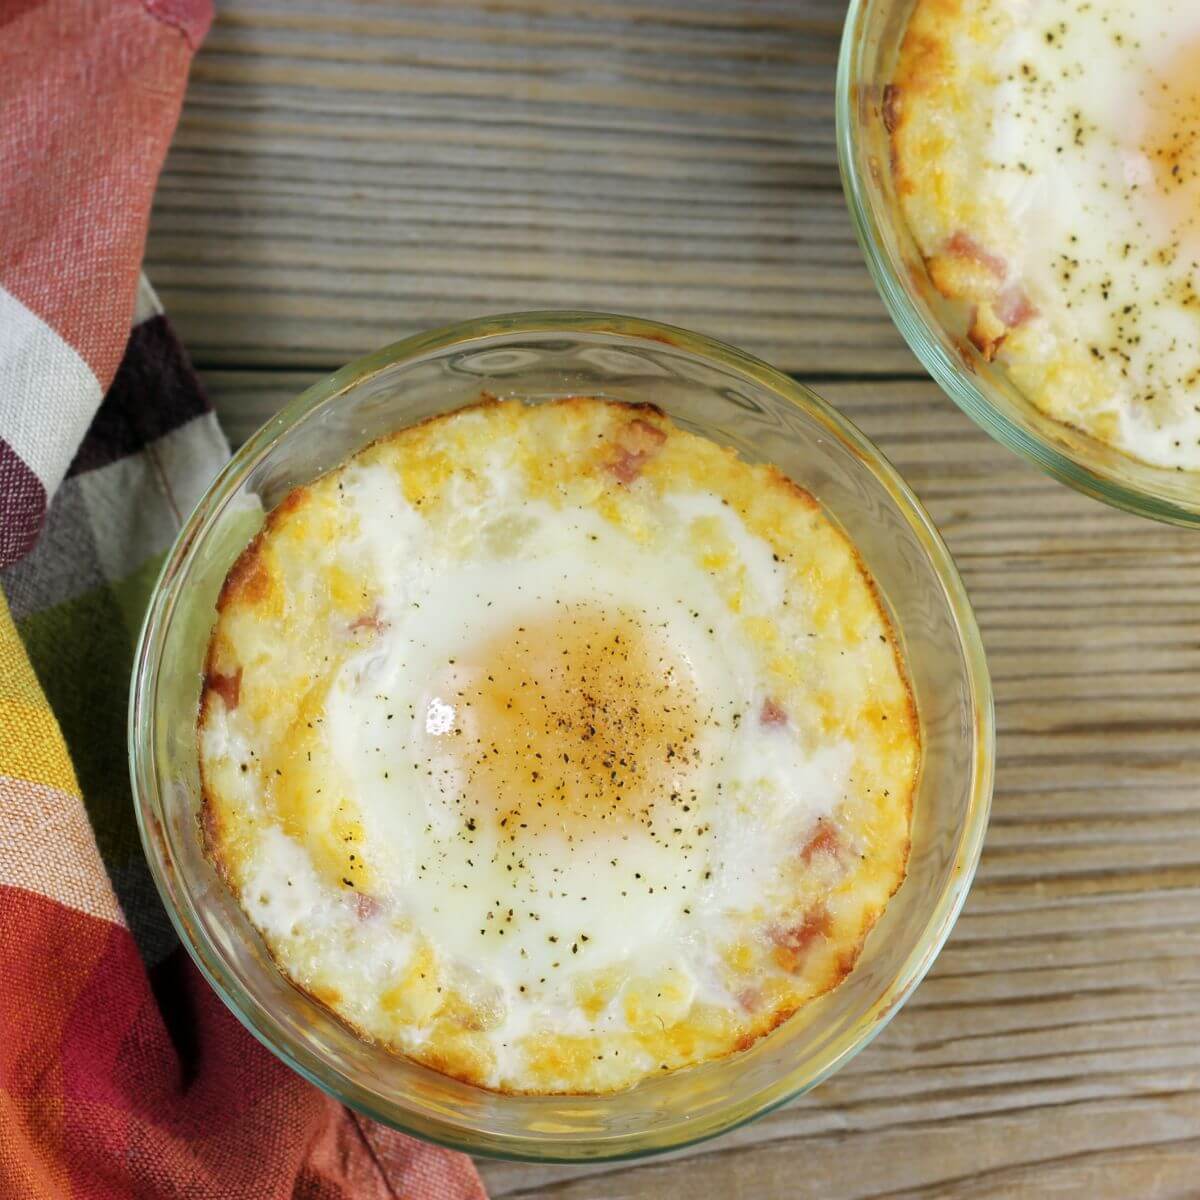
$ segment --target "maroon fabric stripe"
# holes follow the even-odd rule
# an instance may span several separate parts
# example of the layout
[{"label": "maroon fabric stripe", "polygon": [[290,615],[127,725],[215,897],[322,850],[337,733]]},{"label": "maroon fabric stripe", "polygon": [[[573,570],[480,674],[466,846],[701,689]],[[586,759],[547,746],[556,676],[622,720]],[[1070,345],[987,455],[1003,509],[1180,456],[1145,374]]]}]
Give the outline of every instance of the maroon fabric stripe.
[{"label": "maroon fabric stripe", "polygon": [[44,0],[0,0],[0,28],[12,23],[41,4]]},{"label": "maroon fabric stripe", "polygon": [[47,507],[47,496],[44,486],[32,470],[4,439],[0,437],[0,567],[13,563],[24,555],[33,547],[42,526]]},{"label": "maroon fabric stripe", "polygon": [[134,327],[119,369],[67,474],[76,475],[93,470],[140,451],[145,446],[209,410],[202,386],[190,365],[179,341],[167,318],[159,314]]}]

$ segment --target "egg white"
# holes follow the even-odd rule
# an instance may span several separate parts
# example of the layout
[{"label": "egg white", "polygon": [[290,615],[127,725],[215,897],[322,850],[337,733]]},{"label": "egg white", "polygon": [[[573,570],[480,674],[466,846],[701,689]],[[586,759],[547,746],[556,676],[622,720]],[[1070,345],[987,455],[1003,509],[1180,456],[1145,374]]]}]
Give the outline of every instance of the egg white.
[{"label": "egg white", "polygon": [[[616,963],[650,967],[692,946],[688,971],[699,982],[715,983],[706,960],[713,933],[730,914],[769,904],[780,887],[777,865],[793,840],[830,812],[842,796],[853,755],[845,741],[806,751],[795,739],[754,719],[766,696],[757,657],[708,577],[687,554],[650,553],[589,510],[560,509],[519,498],[489,506],[490,520],[517,519],[525,534],[517,557],[452,559],[405,500],[393,473],[373,466],[348,472],[342,496],[359,517],[360,539],[347,553],[371,574],[385,579],[379,637],[344,663],[327,697],[324,722],[334,769],[360,804],[367,829],[365,845],[394,900],[441,952],[499,985],[515,1027],[529,1024],[520,1014],[545,1002],[566,1003],[577,973]],[[699,830],[691,851],[626,830],[567,847],[560,837],[522,847],[523,870],[513,872],[492,828],[483,824],[463,837],[462,781],[444,745],[454,721],[453,668],[517,618],[532,622],[561,605],[582,602],[634,612],[686,663],[718,722],[704,729],[700,772],[691,783],[706,800],[683,819]],[[770,550],[712,495],[670,497],[665,514],[678,514],[677,543],[694,515],[720,513],[756,574],[765,612],[783,599]],[[756,805],[742,811],[735,798],[753,787]],[[263,855],[263,869],[273,875],[277,865]],[[517,919],[500,926],[509,909]]]}]

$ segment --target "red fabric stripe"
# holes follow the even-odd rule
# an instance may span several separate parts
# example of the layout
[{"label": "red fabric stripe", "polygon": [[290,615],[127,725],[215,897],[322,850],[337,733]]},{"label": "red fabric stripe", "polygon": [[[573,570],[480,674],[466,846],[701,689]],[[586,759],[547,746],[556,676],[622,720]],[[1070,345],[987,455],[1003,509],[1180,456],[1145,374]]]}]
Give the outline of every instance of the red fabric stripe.
[{"label": "red fabric stripe", "polygon": [[[396,1195],[380,1170],[392,1166],[407,1198],[484,1196],[468,1159],[377,1130],[373,1156],[354,1116],[260,1048],[218,999],[180,949],[149,980],[128,931],[18,888],[0,887],[0,1111],[0,1195],[38,1200],[159,1198],[187,1195],[284,1200],[383,1200]],[[164,1024],[162,1012],[171,1013],[172,1029]]]},{"label": "red fabric stripe", "polygon": [[69,1159],[65,1156],[63,1067],[60,1053],[66,1024],[88,976],[103,953],[111,925],[17,888],[0,887],[0,980],[0,1167],[0,1195],[50,1199],[69,1196],[64,1179]]},{"label": "red fabric stripe", "polygon": [[39,6],[43,0],[4,0],[0,7],[0,28],[7,26],[29,11]]},{"label": "red fabric stripe", "polygon": [[[191,47],[181,30],[151,14],[139,0],[44,0],[6,23],[0,45],[0,228],[4,231],[0,283],[76,348],[106,388],[118,366],[130,326],[153,189],[181,104]],[[163,8],[184,11],[198,8],[179,0]]]}]

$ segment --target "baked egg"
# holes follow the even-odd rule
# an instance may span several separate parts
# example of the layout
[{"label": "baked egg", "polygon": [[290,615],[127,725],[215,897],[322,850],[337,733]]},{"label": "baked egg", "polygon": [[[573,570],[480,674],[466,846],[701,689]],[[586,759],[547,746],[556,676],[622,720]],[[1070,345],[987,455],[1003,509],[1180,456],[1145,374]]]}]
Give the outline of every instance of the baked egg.
[{"label": "baked egg", "polygon": [[918,0],[908,25],[892,86],[884,94],[884,118],[892,134],[895,179],[904,214],[937,289],[968,306],[969,338],[987,359],[997,359],[1021,393],[1048,415],[1152,466],[1200,471],[1200,10],[1196,0]]},{"label": "baked egg", "polygon": [[865,937],[904,877],[920,734],[900,650],[864,564],[810,495],[780,473],[677,427],[656,408],[574,397],[536,405],[491,399],[386,437],[284,499],[228,573],[209,647],[198,722],[205,849],[285,975],[366,1039],[459,1079],[500,1091],[600,1093],[746,1048],[852,970]]}]

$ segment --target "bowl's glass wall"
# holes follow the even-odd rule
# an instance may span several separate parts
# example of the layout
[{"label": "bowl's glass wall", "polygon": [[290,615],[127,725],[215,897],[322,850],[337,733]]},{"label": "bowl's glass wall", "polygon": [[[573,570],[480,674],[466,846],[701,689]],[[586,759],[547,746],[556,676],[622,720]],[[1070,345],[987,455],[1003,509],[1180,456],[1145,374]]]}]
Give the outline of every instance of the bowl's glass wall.
[{"label": "bowl's glass wall", "polygon": [[[143,634],[131,720],[134,784],[149,859],[187,945],[234,1010],[262,1040],[337,1096],[401,1128],[474,1151],[542,1158],[583,1159],[653,1152],[719,1132],[811,1086],[869,1040],[927,969],[957,914],[979,854],[991,785],[991,700],[973,620],[945,549],[890,468],[819,400],[752,360],[718,360],[687,346],[582,328],[554,328],[479,336],[414,351],[394,362],[386,351],[319,384],[247,444],[202,502],[168,561]],[[278,974],[248,922],[201,854],[196,825],[198,782],[194,733],[202,658],[222,577],[269,511],[292,487],[310,480],[383,433],[475,400],[484,392],[533,400],[578,393],[660,404],[679,424],[734,447],[749,461],[772,461],[814,493],[859,546],[886,599],[907,651],[925,743],[908,878],[869,939],[859,965],[840,987],[743,1055],[644,1083],[612,1097],[503,1097],[462,1084],[363,1044]]]},{"label": "bowl's glass wall", "polygon": [[1014,387],[1000,364],[988,363],[965,336],[970,317],[964,304],[944,299],[932,285],[920,253],[908,229],[895,190],[884,102],[914,0],[851,0],[843,38],[837,85],[838,150],[847,198],[869,268],[894,321],[916,355],[956,403],[992,435],[1065,483],[1107,502],[1144,515],[1183,524],[1200,523],[1200,474],[1158,468],[1137,462],[1094,438],[1045,416]]}]

